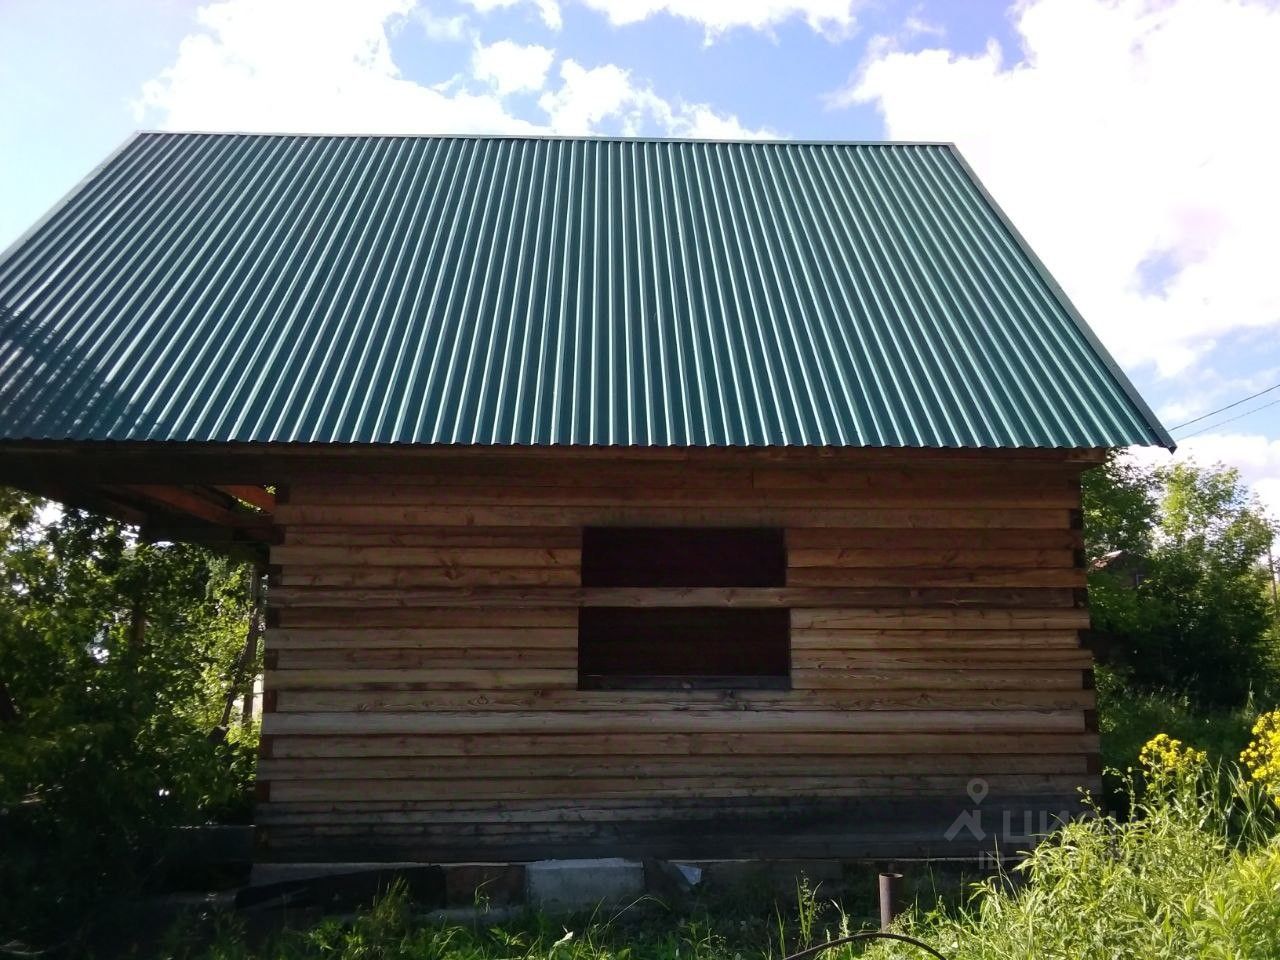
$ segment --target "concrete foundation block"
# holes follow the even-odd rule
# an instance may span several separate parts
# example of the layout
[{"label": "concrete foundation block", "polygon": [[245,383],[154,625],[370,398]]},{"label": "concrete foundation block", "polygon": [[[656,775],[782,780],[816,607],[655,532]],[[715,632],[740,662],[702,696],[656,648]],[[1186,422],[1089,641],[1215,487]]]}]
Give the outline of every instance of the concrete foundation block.
[{"label": "concrete foundation block", "polygon": [[642,862],[617,858],[539,861],[525,865],[527,902],[532,906],[546,910],[567,911],[591,909],[600,904],[611,905],[625,904],[643,895],[645,887],[645,870]]}]

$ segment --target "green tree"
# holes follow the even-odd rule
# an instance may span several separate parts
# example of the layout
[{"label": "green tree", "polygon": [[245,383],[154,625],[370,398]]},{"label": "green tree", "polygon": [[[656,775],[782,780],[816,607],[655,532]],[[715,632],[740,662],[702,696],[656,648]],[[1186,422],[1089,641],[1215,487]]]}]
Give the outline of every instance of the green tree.
[{"label": "green tree", "polygon": [[1122,551],[1143,557],[1151,551],[1159,507],[1158,484],[1152,472],[1126,456],[1113,452],[1104,465],[1084,473],[1082,479],[1082,499],[1086,521],[1084,528],[1084,543],[1087,557],[1093,563],[1112,553]]},{"label": "green tree", "polygon": [[89,917],[105,891],[123,892],[145,881],[166,826],[247,812],[247,785],[252,773],[252,730],[217,731],[227,690],[244,645],[248,613],[246,568],[192,545],[140,543],[128,526],[77,510],[50,513],[38,499],[0,488],[0,572],[6,587],[0,598],[0,683],[5,710],[0,720],[0,816],[0,930],[39,935],[41,920]]},{"label": "green tree", "polygon": [[1205,703],[1226,706],[1240,704],[1250,691],[1266,690],[1275,682],[1269,629],[1272,620],[1265,601],[1266,571],[1261,561],[1275,532],[1235,469],[1181,463],[1150,470],[1116,457],[1089,478],[1085,487],[1086,543],[1093,559],[1115,550],[1127,550],[1140,560],[1141,579],[1137,584],[1101,570],[1090,574],[1090,591],[1095,627],[1119,639],[1118,656],[1135,681],[1149,687],[1170,687],[1188,692]]}]

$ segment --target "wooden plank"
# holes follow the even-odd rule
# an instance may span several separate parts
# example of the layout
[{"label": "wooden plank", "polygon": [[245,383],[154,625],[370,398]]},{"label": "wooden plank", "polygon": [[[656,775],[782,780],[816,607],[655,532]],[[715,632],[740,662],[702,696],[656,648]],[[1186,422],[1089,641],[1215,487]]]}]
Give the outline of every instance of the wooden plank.
[{"label": "wooden plank", "polygon": [[1075,630],[1042,630],[917,629],[832,629],[795,627],[793,618],[791,644],[793,651],[858,650],[882,650],[889,651],[919,649],[942,650],[1074,650],[1080,648],[1079,632]]},{"label": "wooden plank", "polygon": [[1070,526],[1068,509],[1001,509],[965,508],[947,509],[872,508],[861,509],[771,508],[727,506],[682,508],[638,506],[631,507],[505,506],[442,505],[438,506],[332,505],[300,505],[280,504],[275,515],[279,524],[318,524],[428,526],[511,526],[664,525],[823,527],[857,527],[881,529],[1062,529]]},{"label": "wooden plank", "polygon": [[[336,648],[276,648],[276,669],[363,668],[403,667],[407,668],[508,667],[577,668],[578,647],[571,638],[553,647],[539,646],[531,648],[509,644],[497,647],[480,647],[456,643],[449,646],[384,648],[353,645]],[[792,644],[794,666],[812,669],[964,669],[971,666],[986,669],[1027,669],[1044,667],[1088,669],[1092,664],[1091,652],[1076,646],[1025,648],[943,648],[922,646],[886,649],[862,649],[797,647]]]},{"label": "wooden plank", "polygon": [[546,486],[528,483],[523,476],[499,487],[492,476],[478,476],[456,486],[415,487],[402,484],[291,486],[289,503],[293,507],[376,505],[392,508],[445,505],[469,507],[493,506],[543,508],[550,506],[572,508],[736,508],[821,510],[851,508],[981,508],[986,509],[1077,508],[1080,493],[1064,484],[1051,486],[1022,483],[1011,485],[994,479],[967,484],[962,480],[867,490],[829,488],[757,490],[707,483],[705,477],[686,477],[679,486],[629,477],[619,483],[602,480],[591,486]]},{"label": "wooden plank", "polygon": [[274,510],[276,505],[275,495],[263,486],[251,485],[232,484],[230,485],[219,485],[213,488],[227,495],[251,505],[270,515]]},{"label": "wooden plank", "polygon": [[766,492],[790,490],[822,490],[875,492],[887,489],[912,490],[928,490],[951,483],[964,490],[986,485],[1005,494],[1042,489],[1079,493],[1079,468],[1062,464],[1024,465],[1016,469],[995,462],[969,461],[934,465],[927,470],[901,464],[866,467],[853,464],[831,465],[793,464],[789,465],[755,465],[752,469],[752,484],[755,489]]},{"label": "wooden plank", "polygon": [[472,567],[450,566],[392,567],[365,566],[351,567],[329,566],[295,566],[286,566],[276,582],[285,587],[366,587],[370,588],[447,586],[451,587],[484,586],[576,586],[580,581],[578,568],[541,566],[529,567]]},{"label": "wooden plank", "polygon": [[988,670],[975,666],[962,670],[934,670],[922,669],[900,670],[869,666],[851,670],[807,669],[797,662],[791,672],[792,689],[797,690],[820,689],[915,689],[919,690],[948,689],[996,690],[1003,689],[1080,689],[1083,684],[1082,671],[1078,669],[1062,670]]},{"label": "wooden plank", "polygon": [[392,713],[480,711],[488,714],[525,711],[595,713],[635,710],[683,714],[760,712],[765,713],[824,711],[978,710],[985,711],[1083,711],[1097,708],[1094,690],[887,689],[878,687],[867,690],[815,690],[782,692],[749,690],[681,691],[664,695],[665,691],[496,690],[415,692],[390,690],[350,691],[281,690],[277,696],[277,713],[382,712]]},{"label": "wooden plank", "polygon": [[793,555],[798,551],[817,550],[863,550],[889,552],[904,550],[1076,550],[1082,547],[1082,534],[1065,523],[1056,529],[893,529],[853,528],[832,526],[824,528],[808,527],[789,529],[787,535],[789,549]]},{"label": "wooden plank", "polygon": [[[968,776],[912,774],[908,776],[776,777],[755,777],[728,782],[714,777],[589,778],[550,778],[503,780],[468,779],[446,780],[273,780],[270,795],[280,801],[359,799],[374,794],[391,799],[486,798],[517,799],[531,795],[550,797],[604,797],[633,795],[691,797],[787,796],[799,794],[817,796],[953,795],[970,782]],[[1027,774],[985,776],[989,789],[1024,792],[1039,790],[1069,794],[1079,783],[1078,775]]]},{"label": "wooden plank", "polygon": [[[549,627],[520,625],[483,627],[470,626],[409,628],[335,627],[272,628],[266,631],[267,648],[279,650],[333,650],[344,651],[402,649],[421,650],[424,654],[434,650],[446,651],[521,650],[543,649],[548,651],[577,650],[576,610],[559,620],[570,625]],[[477,611],[458,610],[450,612],[473,613]],[[557,612],[535,610],[526,612],[536,613]]]},{"label": "wooden plank", "polygon": [[244,509],[235,509],[213,502],[211,498],[196,491],[180,487],[154,484],[129,484],[120,486],[119,490],[174,512],[191,516],[222,526],[245,530],[260,531],[270,527],[271,519],[260,513]]},{"label": "wooden plank", "polygon": [[760,757],[740,756],[577,756],[432,757],[420,755],[385,758],[334,759],[269,759],[260,761],[257,773],[261,781],[299,780],[466,779],[568,778],[591,779],[602,777],[716,777],[728,782],[761,774],[817,777],[922,774],[964,774],[974,777],[1003,773],[1036,774],[1086,774],[1086,758],[1081,754],[930,755],[807,755],[783,754]]},{"label": "wooden plank", "polygon": [[[449,566],[392,567],[289,566],[277,580],[282,586],[391,587],[470,586],[577,586],[580,577],[577,568],[529,567],[473,567]],[[787,584],[791,587],[863,588],[868,587],[1043,587],[1080,588],[1085,587],[1085,571],[1076,569],[983,568],[802,568],[788,571]]]},{"label": "wooden plank", "polygon": [[[591,798],[521,798],[499,803],[477,799],[413,800],[364,799],[353,801],[273,801],[257,806],[264,819],[277,823],[280,816],[312,814],[317,822],[407,822],[407,816],[452,828],[456,825],[507,827],[537,826],[596,821],[627,822],[651,822],[780,816],[800,817],[818,812],[846,823],[867,823],[863,816],[869,805],[863,802],[833,809],[830,802],[816,802],[806,797],[774,798],[739,797],[704,800],[697,797],[660,799],[633,796],[599,800]],[[982,806],[994,815],[1002,808],[1037,810],[1058,799],[1069,799],[1071,808],[1080,807],[1074,787],[1069,794],[1058,796],[1043,793],[987,795]],[[890,819],[900,822],[922,811],[932,813],[937,810],[937,800],[919,800],[909,797],[883,797],[881,801],[893,815]],[[971,802],[965,790],[954,797],[966,808]],[[1095,777],[1083,777],[1080,785],[1087,785]],[[942,829],[951,822],[948,816]]]},{"label": "wooden plank", "polygon": [[578,681],[576,665],[573,669],[543,669],[527,667],[507,669],[498,668],[382,669],[361,669],[350,667],[330,669],[303,669],[268,671],[265,675],[265,690],[306,689],[359,689],[372,685],[386,686],[398,689],[477,689],[526,688],[541,689],[556,688],[575,689]]},{"label": "wooden plank", "polygon": [[373,546],[305,546],[285,545],[272,548],[272,563],[304,566],[433,567],[463,568],[538,567],[557,567],[577,569],[580,565],[581,549],[557,549],[534,546],[517,547],[501,546],[497,547],[469,546],[408,547],[387,545]]},{"label": "wooden plank", "polygon": [[885,587],[908,586],[938,587],[957,586],[1028,587],[1057,587],[1082,588],[1086,585],[1084,569],[1026,568],[978,568],[961,566],[939,567],[834,568],[808,567],[788,569],[787,586],[802,587]]},{"label": "wooden plank", "polygon": [[466,668],[498,668],[507,669],[528,668],[577,670],[578,656],[576,645],[571,644],[558,649],[490,648],[471,648],[467,647],[423,649],[279,649],[276,654],[276,670],[353,669],[379,669],[400,668],[412,670]]},{"label": "wooden plank", "polygon": [[309,628],[411,629],[472,628],[498,629],[530,627],[536,628],[577,627],[578,609],[572,606],[519,607],[485,606],[481,608],[445,607],[401,609],[377,608],[362,609],[357,605],[345,608],[333,607],[282,609],[278,611],[282,629]]},{"label": "wooden plank", "polygon": [[958,630],[978,630],[1087,629],[1089,624],[1088,612],[1083,609],[1031,608],[1021,609],[933,609],[912,606],[899,608],[863,609],[821,608],[797,609],[792,611],[792,627],[831,630],[899,629],[916,628]]},{"label": "wooden plank", "polygon": [[401,526],[293,525],[286,529],[285,544],[293,546],[366,547],[396,547],[439,550],[454,548],[473,549],[578,550],[581,542],[580,530],[568,527],[405,527]]},{"label": "wooden plank", "polygon": [[841,608],[842,617],[851,617],[850,608],[890,609],[895,605],[986,608],[1073,608],[1077,600],[1071,588],[841,588],[829,587],[743,588],[666,588],[484,587],[375,589],[373,588],[278,587],[270,593],[270,605],[281,608],[324,607],[371,609],[381,607],[569,607],[573,606],[648,607],[791,607]]},{"label": "wooden plank", "polygon": [[931,649],[856,651],[831,650],[813,651],[793,651],[793,668],[834,671],[867,670],[880,671],[925,669],[984,670],[1011,670],[1026,671],[1042,668],[1083,670],[1092,666],[1092,656],[1087,649],[1005,650],[941,650]]},{"label": "wooden plank", "polygon": [[1072,568],[1076,562],[1074,549],[965,548],[942,546],[911,548],[874,547],[860,548],[796,548],[793,542],[786,559],[790,568],[926,568],[935,567],[966,568]]},{"label": "wooden plank", "polygon": [[314,735],[444,733],[615,733],[629,736],[644,732],[688,732],[692,729],[705,732],[787,731],[828,732],[940,732],[963,733],[1010,732],[1085,732],[1085,722],[1081,711],[1017,711],[941,710],[862,712],[797,711],[793,713],[717,712],[703,714],[631,710],[596,714],[474,711],[421,713],[321,713],[299,714],[269,713],[262,719],[264,735],[301,734]]}]

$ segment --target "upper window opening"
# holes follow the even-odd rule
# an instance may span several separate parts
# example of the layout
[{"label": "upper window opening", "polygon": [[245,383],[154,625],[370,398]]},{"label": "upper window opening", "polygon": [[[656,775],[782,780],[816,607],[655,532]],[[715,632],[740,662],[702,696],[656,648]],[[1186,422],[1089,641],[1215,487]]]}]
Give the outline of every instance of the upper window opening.
[{"label": "upper window opening", "polygon": [[582,583],[584,587],[760,587],[785,585],[786,571],[785,535],[781,529],[740,528],[598,528],[584,530],[582,557]]},{"label": "upper window opening", "polygon": [[[750,688],[787,689],[790,684],[790,613],[781,607],[672,606],[663,604],[658,593],[652,605],[621,607],[584,607],[579,613],[579,685],[584,689],[699,689]],[[785,536],[780,529],[698,528],[586,528],[583,535],[582,578],[583,587],[622,587],[639,589],[784,586],[786,575]]]}]

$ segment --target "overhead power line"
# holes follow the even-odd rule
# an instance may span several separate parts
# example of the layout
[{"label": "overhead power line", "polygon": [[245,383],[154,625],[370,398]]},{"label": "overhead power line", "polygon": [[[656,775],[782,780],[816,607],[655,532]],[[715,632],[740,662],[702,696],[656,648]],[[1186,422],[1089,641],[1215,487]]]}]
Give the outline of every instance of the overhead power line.
[{"label": "overhead power line", "polygon": [[[1201,421],[1208,418],[1280,388],[1279,382],[1262,390],[1221,407],[1202,415],[1169,428],[1171,432]],[[1263,409],[1262,406],[1256,409]]]},{"label": "overhead power line", "polygon": [[1180,441],[1199,435],[1208,431],[1251,415],[1267,408],[1280,404],[1280,398],[1278,398],[1245,412],[1218,422],[1209,425],[1177,439]]}]

